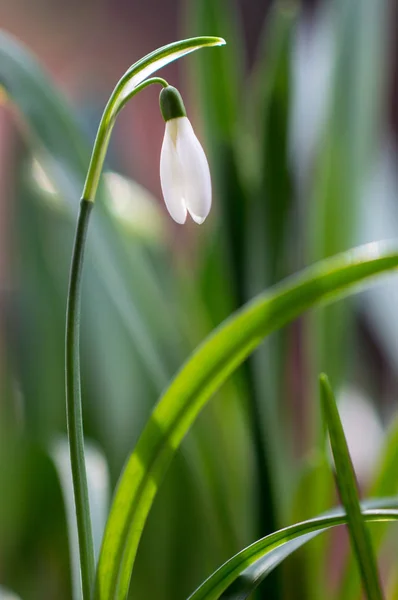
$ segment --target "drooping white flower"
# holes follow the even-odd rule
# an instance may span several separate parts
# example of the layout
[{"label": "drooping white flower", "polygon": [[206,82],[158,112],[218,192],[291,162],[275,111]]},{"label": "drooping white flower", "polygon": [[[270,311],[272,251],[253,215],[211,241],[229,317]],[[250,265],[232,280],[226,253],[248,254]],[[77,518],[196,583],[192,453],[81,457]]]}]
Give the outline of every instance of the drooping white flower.
[{"label": "drooping white flower", "polygon": [[199,224],[203,223],[211,208],[211,183],[209,167],[204,151],[194,132],[191,124],[186,115],[184,106],[179,92],[171,86],[162,90],[160,97],[160,105],[166,125],[160,160],[160,174],[162,190],[167,209],[174,220],[181,224],[185,223],[188,212],[194,221]]}]

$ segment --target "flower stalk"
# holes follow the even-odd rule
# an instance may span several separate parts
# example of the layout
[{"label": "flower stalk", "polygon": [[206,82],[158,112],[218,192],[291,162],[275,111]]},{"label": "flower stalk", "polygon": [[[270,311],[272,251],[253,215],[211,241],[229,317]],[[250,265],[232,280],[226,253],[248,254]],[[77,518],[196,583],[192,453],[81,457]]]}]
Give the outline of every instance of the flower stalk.
[{"label": "flower stalk", "polygon": [[89,220],[98,187],[111,134],[117,115],[131,98],[148,85],[159,84],[166,88],[169,84],[163,79],[158,77],[148,78],[158,69],[190,52],[208,46],[224,45],[226,41],[215,37],[197,37],[167,45],[149,54],[130,67],[116,86],[106,106],[98,129],[84,186],[76,230],[71,265],[67,303],[65,345],[65,377],[67,424],[78,533],[83,600],[91,600],[95,576],[95,560],[84,450],[84,438],[81,395],[79,337],[80,339],[80,316],[82,273]]},{"label": "flower stalk", "polygon": [[80,206],[71,265],[66,318],[65,365],[67,416],[67,425],[75,503],[79,544],[83,596],[85,600],[90,597],[95,575],[95,568],[93,538],[89,504],[87,478],[84,455],[84,440],[81,395],[79,342],[80,328],[81,282],[86,240],[89,220],[93,203],[83,199]]}]

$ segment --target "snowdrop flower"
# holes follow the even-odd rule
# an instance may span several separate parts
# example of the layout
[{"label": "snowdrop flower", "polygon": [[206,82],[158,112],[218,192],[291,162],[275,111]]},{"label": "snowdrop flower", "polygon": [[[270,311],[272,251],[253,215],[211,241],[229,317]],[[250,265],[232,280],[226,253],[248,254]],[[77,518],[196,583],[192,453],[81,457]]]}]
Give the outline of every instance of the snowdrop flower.
[{"label": "snowdrop flower", "polygon": [[208,163],[204,151],[194,132],[191,124],[187,116],[181,96],[177,89],[171,86],[166,86],[160,94],[160,107],[166,125],[160,160],[160,174],[162,190],[167,209],[174,220],[181,224],[185,223],[188,211],[194,221],[199,224],[203,223],[211,208],[211,183]]}]

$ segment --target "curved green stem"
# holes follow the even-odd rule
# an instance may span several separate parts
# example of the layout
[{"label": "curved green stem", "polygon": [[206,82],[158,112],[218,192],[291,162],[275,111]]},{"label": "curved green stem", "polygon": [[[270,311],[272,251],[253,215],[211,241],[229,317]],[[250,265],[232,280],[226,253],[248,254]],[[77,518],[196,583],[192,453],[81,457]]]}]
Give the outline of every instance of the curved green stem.
[{"label": "curved green stem", "polygon": [[83,199],[80,205],[80,210],[78,218],[72,259],[68,294],[66,324],[66,353],[65,358],[67,421],[73,484],[77,521],[83,596],[83,600],[89,600],[94,580],[95,566],[92,531],[84,453],[84,442],[81,397],[79,343],[81,284],[85,245],[89,219],[93,203]]},{"label": "curved green stem", "polygon": [[89,600],[95,577],[95,562],[84,452],[84,438],[81,395],[79,342],[80,334],[80,314],[82,271],[89,218],[93,204],[108,145],[111,132],[117,115],[130,98],[149,85],[156,83],[167,86],[167,82],[161,78],[155,77],[145,81],[133,88],[121,99],[113,93],[104,111],[94,145],[80,207],[75,237],[71,266],[67,305],[66,328],[66,345],[65,364],[67,421],[73,484],[77,522],[83,595],[83,600]]},{"label": "curved green stem", "polygon": [[94,202],[108,146],[111,133],[117,116],[128,101],[139,92],[146,87],[152,84],[159,84],[166,88],[168,85],[167,81],[159,77],[154,77],[146,80],[132,89],[128,94],[120,98],[120,84],[117,85],[106,106],[102,116],[94,144],[83,192],[83,197],[89,201]]},{"label": "curved green stem", "polygon": [[160,77],[155,77],[148,79],[136,87],[123,97],[118,104],[117,111],[117,115],[130,99],[140,91],[146,87],[152,84],[158,84],[163,86],[161,87],[167,87],[169,86],[168,82],[164,79]]},{"label": "curved green stem", "polygon": [[65,361],[67,418],[72,474],[76,511],[83,595],[83,600],[89,600],[94,580],[95,564],[84,452],[84,437],[82,415],[79,350],[80,308],[82,272],[86,237],[90,213],[93,205],[111,134],[117,115],[131,98],[147,86],[156,83],[165,87],[169,84],[160,77],[148,78],[156,70],[181,57],[200,48],[226,44],[224,39],[216,37],[197,37],[169,44],[150,53],[130,67],[117,84],[105,108],[94,144],[83,192],[75,237],[70,276],[67,305],[66,332],[66,356]]},{"label": "curved green stem", "polygon": [[148,79],[154,72],[173,61],[200,48],[223,45],[227,42],[222,38],[211,36],[200,36],[172,43],[162,47],[150,53],[132,65],[121,78],[117,84],[107,104],[103,114],[95,141],[87,176],[83,191],[83,198],[94,201],[104,160],[108,145],[110,136],[116,117],[127,101],[142,89],[152,83],[159,83],[164,86],[168,85],[166,81],[158,77]]}]

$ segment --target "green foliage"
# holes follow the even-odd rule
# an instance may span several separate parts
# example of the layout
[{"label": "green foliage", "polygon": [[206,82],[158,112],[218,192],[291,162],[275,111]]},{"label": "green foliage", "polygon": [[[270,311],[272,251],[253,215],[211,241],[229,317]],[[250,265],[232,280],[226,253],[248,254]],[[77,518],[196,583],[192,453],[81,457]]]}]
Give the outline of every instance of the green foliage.
[{"label": "green foliage", "polygon": [[321,402],[325,421],[328,429],[332,451],[335,463],[337,484],[343,505],[347,514],[347,521],[353,547],[361,574],[364,588],[369,600],[381,600],[383,596],[381,590],[377,567],[370,538],[361,510],[356,479],[343,429],[332,389],[326,375],[322,374],[320,378],[320,390]]},{"label": "green foliage", "polygon": [[[246,599],[252,595],[280,600],[331,600],[335,592],[328,573],[335,567],[330,534],[317,535],[347,522],[361,578],[351,553],[337,576],[336,599],[358,600],[362,581],[370,598],[381,598],[372,547],[387,580],[397,581],[396,563],[383,560],[388,521],[397,521],[397,422],[387,428],[372,479],[364,482],[358,470],[361,493],[374,499],[361,505],[341,425],[330,387],[323,378],[322,393],[343,509],[328,510],[335,504],[316,389],[316,377],[320,369],[330,373],[338,391],[349,382],[371,394],[379,408],[394,394],[379,382],[385,374],[394,382],[390,349],[382,346],[372,313],[353,300],[329,304],[367,286],[372,277],[398,268],[397,246],[380,241],[351,250],[365,234],[361,229],[362,200],[372,193],[370,181],[386,131],[384,108],[388,61],[385,55],[386,1],[325,2],[309,16],[294,2],[276,1],[261,23],[247,20],[245,4],[223,0],[199,0],[186,3],[186,27],[191,35],[209,33],[227,38],[227,46],[184,59],[189,88],[184,101],[208,152],[213,181],[215,210],[200,232],[169,245],[168,224],[155,199],[119,173],[101,180],[88,238],[81,320],[81,375],[85,435],[96,442],[87,462],[93,528],[97,554],[95,598],[103,600],[132,597],[171,600]],[[17,149],[15,173],[10,173],[13,206],[12,233],[16,290],[6,302],[5,356],[0,356],[2,402],[0,408],[0,529],[1,587],[31,600],[82,598],[72,491],[63,439],[58,432],[64,431],[64,317],[73,226],[89,163],[90,144],[76,115],[31,54],[8,34],[0,33],[0,96],[15,110],[23,142]],[[148,56],[137,64],[154,69],[196,48],[194,42],[186,41]],[[115,90],[127,85],[127,94],[118,97],[98,155],[100,167],[115,117],[133,94],[131,68]],[[380,365],[375,366],[362,347],[376,345]],[[103,536],[108,490],[115,493]],[[91,191],[98,184],[99,167],[87,183]],[[384,427],[392,410],[382,412]]]},{"label": "green foliage", "polygon": [[[294,525],[270,535],[242,551],[232,558],[208,579],[190,596],[189,600],[215,600],[219,598],[224,598],[230,600],[243,600],[254,591],[261,581],[265,577],[281,562],[291,553],[320,533],[332,527],[348,522],[348,517],[338,510],[332,514]],[[390,520],[398,520],[398,510],[385,509],[364,511],[364,520],[371,522]]]},{"label": "green foliage", "polygon": [[181,441],[205,403],[224,381],[261,342],[263,338],[276,329],[285,325],[310,307],[345,291],[365,278],[385,269],[398,267],[398,252],[381,253],[368,259],[369,248],[365,247],[317,265],[299,277],[277,287],[274,293],[268,292],[252,302],[221,326],[203,343],[174,380],[157,406],[146,426],[133,454],[129,460],[119,483],[105,533],[97,574],[96,597],[105,599],[111,596],[124,598],[127,592],[137,548],[147,515],[165,471]]}]

